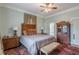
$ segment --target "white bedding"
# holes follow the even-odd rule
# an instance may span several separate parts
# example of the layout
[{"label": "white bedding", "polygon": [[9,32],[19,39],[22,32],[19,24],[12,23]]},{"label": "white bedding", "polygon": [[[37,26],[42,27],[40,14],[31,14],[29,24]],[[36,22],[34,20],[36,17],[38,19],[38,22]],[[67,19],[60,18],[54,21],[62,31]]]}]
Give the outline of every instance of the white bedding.
[{"label": "white bedding", "polygon": [[38,51],[40,47],[41,47],[53,41],[55,41],[53,36],[47,35],[32,35],[30,36],[22,36],[20,40],[21,43],[27,48],[29,53],[32,54],[37,54]]}]

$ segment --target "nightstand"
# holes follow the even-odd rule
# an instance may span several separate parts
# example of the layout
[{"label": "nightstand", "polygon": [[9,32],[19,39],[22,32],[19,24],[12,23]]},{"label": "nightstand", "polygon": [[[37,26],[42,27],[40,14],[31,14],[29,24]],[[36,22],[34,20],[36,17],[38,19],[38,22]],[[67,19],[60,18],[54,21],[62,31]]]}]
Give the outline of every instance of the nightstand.
[{"label": "nightstand", "polygon": [[10,37],[6,38],[3,38],[2,42],[3,40],[3,46],[4,50],[10,49],[16,47],[18,47],[20,44],[19,37]]}]

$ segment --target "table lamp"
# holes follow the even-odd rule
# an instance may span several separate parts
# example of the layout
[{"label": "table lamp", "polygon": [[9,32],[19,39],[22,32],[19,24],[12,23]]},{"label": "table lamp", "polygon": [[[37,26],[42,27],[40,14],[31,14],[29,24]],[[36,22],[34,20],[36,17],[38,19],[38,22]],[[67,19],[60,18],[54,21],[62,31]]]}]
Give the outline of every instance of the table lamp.
[{"label": "table lamp", "polygon": [[15,36],[17,36],[18,27],[16,26],[13,27],[14,35]]}]

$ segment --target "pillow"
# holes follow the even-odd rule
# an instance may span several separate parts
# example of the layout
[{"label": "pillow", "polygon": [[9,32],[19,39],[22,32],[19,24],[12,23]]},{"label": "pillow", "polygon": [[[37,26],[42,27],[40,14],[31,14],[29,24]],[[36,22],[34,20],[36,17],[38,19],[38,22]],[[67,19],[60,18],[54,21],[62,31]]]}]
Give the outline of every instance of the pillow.
[{"label": "pillow", "polygon": [[36,34],[36,30],[34,29],[28,29],[26,32],[24,29],[23,34],[24,35],[32,35]]},{"label": "pillow", "polygon": [[29,35],[33,35],[36,34],[36,29],[29,29],[28,32]]},{"label": "pillow", "polygon": [[23,34],[23,35],[27,35],[27,33],[24,29]]}]

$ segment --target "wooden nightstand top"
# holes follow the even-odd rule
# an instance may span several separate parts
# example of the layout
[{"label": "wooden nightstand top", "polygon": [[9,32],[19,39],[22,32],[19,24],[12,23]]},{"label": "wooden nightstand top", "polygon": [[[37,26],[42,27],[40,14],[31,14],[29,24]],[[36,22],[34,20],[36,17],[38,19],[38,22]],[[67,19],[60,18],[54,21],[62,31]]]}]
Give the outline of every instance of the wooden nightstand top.
[{"label": "wooden nightstand top", "polygon": [[17,36],[14,36],[10,37],[3,37],[3,39],[19,39],[19,37]]}]

